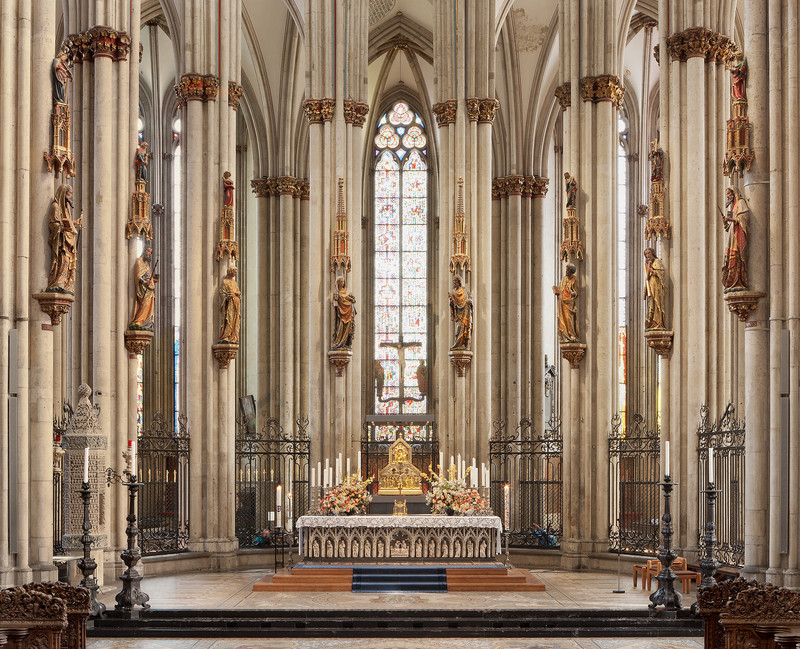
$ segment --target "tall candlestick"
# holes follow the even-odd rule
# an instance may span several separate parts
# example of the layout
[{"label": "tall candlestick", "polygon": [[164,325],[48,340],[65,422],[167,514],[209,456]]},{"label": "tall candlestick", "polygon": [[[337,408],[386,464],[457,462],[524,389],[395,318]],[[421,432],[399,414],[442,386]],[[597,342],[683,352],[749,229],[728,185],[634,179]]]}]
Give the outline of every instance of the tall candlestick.
[{"label": "tall candlestick", "polygon": [[714,483],[714,447],[709,447],[708,466],[708,479],[710,483]]},{"label": "tall candlestick", "polygon": [[507,482],[504,486],[504,525],[507,532],[509,529],[509,506],[510,488]]},{"label": "tall candlestick", "polygon": [[665,475],[670,475],[670,445],[669,441],[665,441]]},{"label": "tall candlestick", "polygon": [[281,527],[282,519],[282,486],[279,484],[276,489],[276,527]]},{"label": "tall candlestick", "polygon": [[83,474],[83,482],[88,484],[89,480],[89,449],[88,445],[85,449],[84,457]]}]

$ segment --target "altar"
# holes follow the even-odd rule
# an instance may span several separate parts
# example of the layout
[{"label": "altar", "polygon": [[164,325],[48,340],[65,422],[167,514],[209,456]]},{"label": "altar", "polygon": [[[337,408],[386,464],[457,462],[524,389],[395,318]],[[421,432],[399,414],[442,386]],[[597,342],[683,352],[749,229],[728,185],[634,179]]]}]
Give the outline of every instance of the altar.
[{"label": "altar", "polygon": [[355,560],[360,559],[403,560],[447,559],[494,560],[494,555],[501,553],[502,522],[498,516],[445,516],[434,515],[380,516],[358,515],[332,516],[305,515],[295,522],[299,532],[299,548],[305,560]]}]

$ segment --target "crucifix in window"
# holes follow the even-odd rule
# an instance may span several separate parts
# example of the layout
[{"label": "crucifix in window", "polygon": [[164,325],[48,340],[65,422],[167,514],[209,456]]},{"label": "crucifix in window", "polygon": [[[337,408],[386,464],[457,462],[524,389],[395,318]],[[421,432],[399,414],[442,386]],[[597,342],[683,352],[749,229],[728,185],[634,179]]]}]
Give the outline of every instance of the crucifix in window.
[{"label": "crucifix in window", "polygon": [[399,337],[399,342],[381,342],[379,347],[386,348],[393,348],[397,350],[399,366],[399,391],[397,397],[388,397],[384,398],[382,394],[382,381],[379,380],[378,401],[382,403],[386,403],[394,401],[401,403],[408,401],[423,401],[425,397],[424,391],[420,390],[421,397],[406,396],[405,389],[405,370],[406,364],[405,353],[407,349],[412,349],[421,347],[422,343],[417,341],[404,343],[402,333]]}]

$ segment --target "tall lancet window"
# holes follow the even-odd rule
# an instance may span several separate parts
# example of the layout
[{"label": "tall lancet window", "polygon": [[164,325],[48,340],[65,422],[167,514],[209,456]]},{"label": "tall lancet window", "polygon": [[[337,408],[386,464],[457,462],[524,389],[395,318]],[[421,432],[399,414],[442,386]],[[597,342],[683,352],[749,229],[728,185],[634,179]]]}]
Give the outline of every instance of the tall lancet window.
[{"label": "tall lancet window", "polygon": [[628,356],[628,309],[627,298],[629,277],[628,272],[628,163],[628,121],[620,115],[618,122],[619,142],[618,146],[617,193],[617,299],[618,349],[618,402],[617,407],[621,420],[622,426],[621,430],[626,430],[627,418]]},{"label": "tall lancet window", "polygon": [[427,138],[423,121],[406,103],[399,102],[380,119],[374,142],[374,295],[374,344],[375,413],[390,415],[422,414],[427,412],[428,292],[428,266],[427,261],[428,239],[428,187]]}]

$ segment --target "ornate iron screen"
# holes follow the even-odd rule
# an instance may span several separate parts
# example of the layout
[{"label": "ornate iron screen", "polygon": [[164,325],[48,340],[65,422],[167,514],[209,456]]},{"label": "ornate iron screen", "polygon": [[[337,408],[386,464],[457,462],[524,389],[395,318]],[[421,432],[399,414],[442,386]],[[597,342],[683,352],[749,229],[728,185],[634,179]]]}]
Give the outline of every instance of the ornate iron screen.
[{"label": "ornate iron screen", "polygon": [[709,407],[701,406],[701,417],[698,429],[698,457],[700,469],[699,522],[700,547],[704,549],[703,531],[705,524],[705,497],[702,491],[708,483],[708,460],[709,448],[714,448],[714,470],[715,486],[719,490],[716,509],[716,527],[717,545],[715,551],[716,558],[721,564],[734,567],[742,567],[744,559],[744,506],[745,472],[745,421],[735,419],[735,407],[729,403],[720,420],[709,423]]},{"label": "ornate iron screen", "polygon": [[610,469],[610,519],[609,544],[612,551],[634,554],[657,554],[659,542],[660,516],[659,484],[660,480],[660,437],[658,431],[648,430],[641,414],[634,414],[626,431],[622,426],[620,415],[615,415],[612,420],[612,430],[609,439]]},{"label": "ornate iron screen", "polygon": [[530,419],[523,418],[512,434],[506,435],[504,421],[494,422],[494,430],[489,443],[490,451],[490,503],[495,513],[503,519],[505,514],[504,485],[509,484],[509,545],[516,547],[533,547],[558,548],[562,535],[563,493],[562,460],[563,442],[561,437],[560,422],[556,419],[551,420],[543,433],[538,434]]},{"label": "ornate iron screen", "polygon": [[[429,473],[432,466],[435,471],[439,463],[439,443],[435,423],[431,421],[421,421],[417,422],[368,422],[364,424],[361,444],[362,478],[373,476],[374,480],[370,487],[376,494],[379,488],[378,474],[388,463],[390,446],[398,439],[403,439],[410,444],[412,451],[412,464],[423,473]],[[427,490],[427,482],[423,481],[423,490]]]},{"label": "ornate iron screen", "polygon": [[149,428],[143,430],[139,436],[137,447],[137,477],[142,484],[138,501],[138,513],[141,551],[143,555],[186,551],[189,528],[189,453],[190,445],[186,414],[178,415],[178,431],[173,430],[172,424],[160,413],[155,413]]},{"label": "ornate iron screen", "polygon": [[237,431],[236,447],[235,518],[236,533],[240,547],[260,547],[271,545],[277,527],[287,530],[294,530],[294,521],[308,511],[310,494],[309,473],[310,441],[307,434],[308,419],[298,419],[296,436],[287,436],[277,419],[269,418],[260,431],[249,430],[245,422],[240,422]]}]

